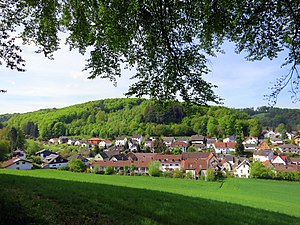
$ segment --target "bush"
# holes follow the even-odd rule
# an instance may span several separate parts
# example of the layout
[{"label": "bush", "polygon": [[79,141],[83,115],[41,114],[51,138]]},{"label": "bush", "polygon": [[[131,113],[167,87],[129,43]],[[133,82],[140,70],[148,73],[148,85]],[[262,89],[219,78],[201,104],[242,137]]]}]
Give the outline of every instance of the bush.
[{"label": "bush", "polygon": [[175,169],[173,173],[173,178],[183,178],[184,176],[183,172],[181,170],[177,169]]},{"label": "bush", "polygon": [[72,159],[69,163],[69,170],[73,172],[84,172],[85,170],[85,166],[83,162],[79,159]]},{"label": "bush", "polygon": [[216,179],[216,175],[214,170],[209,168],[209,169],[206,170],[206,181],[215,181]]},{"label": "bush", "polygon": [[105,168],[105,170],[104,174],[107,175],[111,175],[115,172],[114,171],[113,167],[109,166]]},{"label": "bush", "polygon": [[162,174],[162,176],[168,178],[172,178],[173,176],[173,175],[172,171],[164,171]]},{"label": "bush", "polygon": [[148,172],[150,176],[159,177],[161,174],[161,172],[159,168],[160,166],[160,162],[158,161],[152,161],[151,163],[150,161],[149,168]]},{"label": "bush", "polygon": [[59,168],[56,170],[65,171],[69,171],[69,169],[70,171],[69,166],[64,166]]},{"label": "bush", "polygon": [[185,173],[185,179],[193,179],[193,176],[191,171],[189,171]]}]

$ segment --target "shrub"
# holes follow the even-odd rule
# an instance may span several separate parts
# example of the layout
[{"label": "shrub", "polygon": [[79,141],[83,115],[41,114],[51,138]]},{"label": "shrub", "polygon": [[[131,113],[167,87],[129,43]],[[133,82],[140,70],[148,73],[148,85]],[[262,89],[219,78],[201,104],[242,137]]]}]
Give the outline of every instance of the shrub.
[{"label": "shrub", "polygon": [[162,176],[168,178],[172,178],[173,176],[173,175],[172,171],[164,171],[162,174]]},{"label": "shrub", "polygon": [[159,177],[161,174],[161,172],[159,168],[160,166],[160,162],[158,161],[153,161],[151,162],[150,162],[149,166],[149,170],[148,172],[150,176]]},{"label": "shrub", "polygon": [[83,162],[79,159],[72,159],[69,163],[69,170],[73,172],[84,172],[85,170],[85,166]]},{"label": "shrub", "polygon": [[59,168],[56,170],[65,171],[69,171],[69,169],[70,171],[69,166],[64,166]]},{"label": "shrub", "polygon": [[193,179],[193,176],[191,171],[189,171],[185,173],[185,179]]},{"label": "shrub", "polygon": [[113,167],[109,166],[105,168],[104,174],[107,175],[111,175],[115,172],[114,171]]},{"label": "shrub", "polygon": [[183,172],[181,171],[183,170],[175,169],[173,173],[173,178],[183,178],[184,176]]}]

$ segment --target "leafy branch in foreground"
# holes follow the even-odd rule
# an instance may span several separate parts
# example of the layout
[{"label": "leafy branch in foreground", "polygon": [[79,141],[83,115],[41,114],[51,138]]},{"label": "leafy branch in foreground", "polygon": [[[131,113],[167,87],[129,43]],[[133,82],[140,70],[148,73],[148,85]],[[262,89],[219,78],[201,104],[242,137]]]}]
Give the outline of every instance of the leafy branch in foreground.
[{"label": "leafy branch in foreground", "polygon": [[[297,68],[300,62],[300,1],[282,0],[221,0],[217,1],[205,0],[188,0],[182,1],[160,0],[114,0],[110,1],[102,0],[98,1],[92,0],[42,0],[38,1],[18,0],[13,2],[5,1],[0,6],[0,22],[2,33],[20,35],[25,43],[34,43],[38,48],[37,52],[43,53],[47,57],[52,58],[52,53],[59,49],[59,31],[66,32],[68,36],[66,42],[72,49],[78,49],[82,54],[91,49],[85,69],[90,72],[89,78],[109,78],[115,85],[122,72],[120,67],[135,68],[137,72],[132,77],[136,82],[129,89],[127,95],[141,96],[148,96],[154,99],[165,100],[172,100],[180,98],[185,101],[200,104],[205,104],[209,102],[220,103],[222,98],[214,94],[215,85],[205,81],[205,75],[210,72],[207,65],[209,56],[215,56],[215,52],[222,52],[221,46],[225,40],[235,42],[237,54],[243,51],[248,53],[247,60],[260,60],[264,58],[272,59],[278,57],[278,53],[285,50],[289,53],[282,66],[291,65],[291,73],[279,80],[272,90],[268,100],[276,104],[277,96],[288,83],[292,84],[292,93],[295,97],[299,90],[299,76]],[[17,53],[14,65],[23,65],[23,61]],[[10,65],[6,54],[0,51],[0,58]],[[16,53],[20,49],[10,48],[10,53]],[[13,65],[12,69],[19,68]]]}]

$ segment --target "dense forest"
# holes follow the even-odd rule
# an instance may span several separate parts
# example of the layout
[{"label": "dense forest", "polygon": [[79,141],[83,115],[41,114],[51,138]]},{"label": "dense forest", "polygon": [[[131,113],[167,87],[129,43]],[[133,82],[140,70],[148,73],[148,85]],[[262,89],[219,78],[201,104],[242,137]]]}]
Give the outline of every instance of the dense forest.
[{"label": "dense forest", "polygon": [[264,129],[271,129],[280,131],[299,131],[300,129],[300,110],[298,109],[279,108],[263,106],[264,107],[258,107],[257,109],[251,108],[249,108],[241,109],[241,111],[246,113],[251,116],[258,119],[260,121],[261,125]]},{"label": "dense forest", "polygon": [[241,136],[253,135],[254,136],[259,136],[262,128],[279,129],[288,131],[293,130],[299,130],[300,124],[300,110],[290,109],[282,109],[267,107],[263,107],[256,109],[250,108],[237,110],[219,106],[208,106],[188,105],[178,102],[168,102],[158,103],[150,100],[134,98],[123,98],[119,99],[109,99],[94,101],[67,107],[60,109],[44,109],[29,113],[19,114],[1,115],[0,119],[2,126],[9,127],[14,127],[23,131],[27,137],[38,138],[44,140],[54,137],[58,137],[62,135],[84,137],[91,137],[114,138],[118,136],[138,134],[153,136],[189,136],[195,134],[199,134],[213,136],[220,138],[233,134]]}]

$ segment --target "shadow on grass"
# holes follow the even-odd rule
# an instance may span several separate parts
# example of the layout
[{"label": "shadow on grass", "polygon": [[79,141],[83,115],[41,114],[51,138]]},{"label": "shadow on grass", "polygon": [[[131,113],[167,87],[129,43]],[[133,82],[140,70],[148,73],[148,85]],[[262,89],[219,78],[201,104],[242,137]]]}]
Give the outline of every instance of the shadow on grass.
[{"label": "shadow on grass", "polygon": [[188,225],[193,224],[256,224],[254,225],[262,224],[266,225],[271,224],[299,224],[300,218],[290,216],[283,214],[268,211],[234,204],[199,198],[190,197],[169,193],[109,185],[88,183],[51,179],[0,174],[0,224],[6,225],[13,224],[76,224],[80,225],[89,224],[154,224],[184,224]]}]

